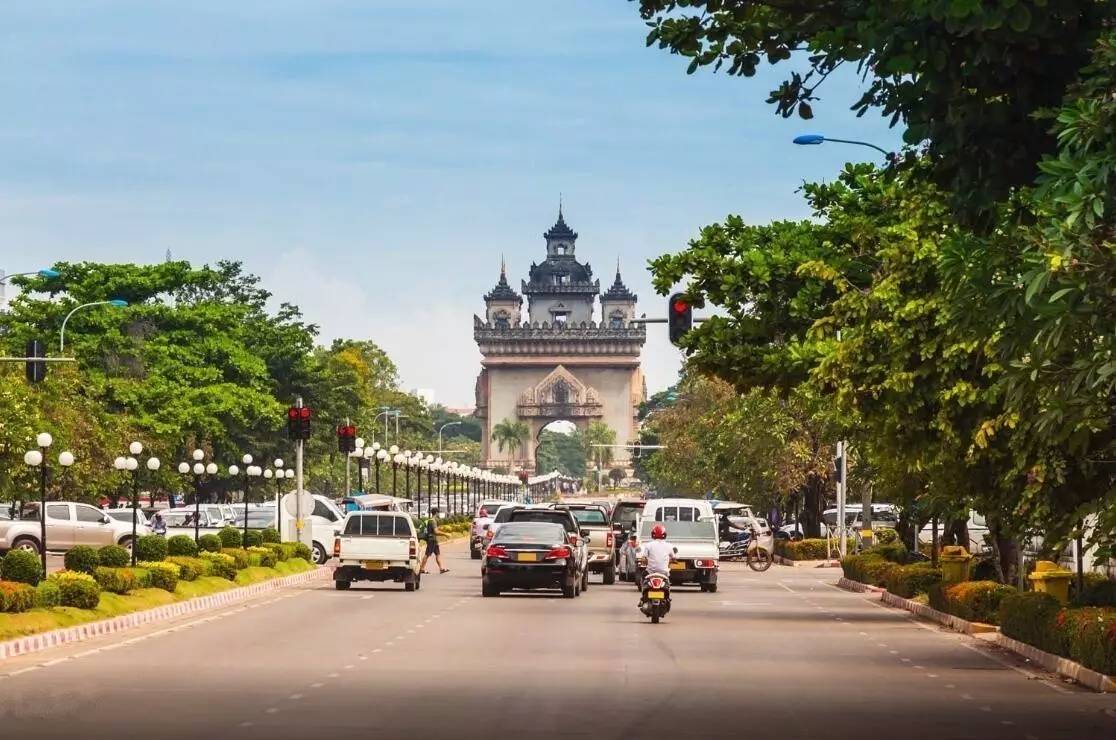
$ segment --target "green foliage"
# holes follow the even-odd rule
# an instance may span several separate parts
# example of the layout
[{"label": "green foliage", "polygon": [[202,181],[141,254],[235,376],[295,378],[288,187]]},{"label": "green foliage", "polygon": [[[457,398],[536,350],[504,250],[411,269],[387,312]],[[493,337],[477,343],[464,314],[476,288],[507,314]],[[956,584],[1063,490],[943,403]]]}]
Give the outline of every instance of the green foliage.
[{"label": "green foliage", "polygon": [[806,538],[799,541],[790,541],[776,540],[776,553],[791,560],[822,560],[832,555],[831,550],[826,539],[822,538]]},{"label": "green foliage", "polygon": [[1064,649],[1063,655],[1091,669],[1105,674],[1116,675],[1116,609],[1088,607],[1079,609],[1069,609],[1061,611],[1054,621],[1060,632],[1060,642]]},{"label": "green foliage", "polygon": [[213,575],[231,580],[235,580],[237,571],[236,560],[233,556],[217,552],[205,550],[199,553],[199,558],[206,561],[210,564]]},{"label": "green foliage", "polygon": [[580,479],[586,475],[586,453],[582,437],[579,433],[563,434],[545,428],[540,434],[538,447],[536,453],[536,469],[541,473],[547,473],[556,470],[565,475]]},{"label": "green foliage", "polygon": [[267,547],[259,546],[251,546],[247,548],[248,552],[259,559],[259,565],[266,567],[274,567],[278,561],[278,553]]},{"label": "green foliage", "polygon": [[850,555],[841,559],[841,567],[846,578],[862,583],[875,586],[886,587],[888,579],[893,571],[902,566],[886,559],[877,553],[866,553],[857,555]]},{"label": "green foliage", "polygon": [[21,550],[11,550],[5,555],[0,563],[0,579],[27,584],[33,586],[37,585],[43,576],[42,566],[39,556],[33,552]]},{"label": "green foliage", "polygon": [[174,556],[185,556],[192,557],[197,555],[198,551],[198,546],[190,536],[181,534],[170,537],[167,541],[169,555]]},{"label": "green foliage", "polygon": [[496,443],[497,447],[500,452],[508,451],[513,459],[529,438],[530,434],[527,424],[521,420],[508,418],[501,421],[494,426],[492,432],[492,441]]},{"label": "green foliage", "polygon": [[11,581],[0,581],[0,612],[17,613],[26,611],[34,607],[35,601],[36,587],[23,583]]},{"label": "green foliage", "polygon": [[141,561],[160,561],[166,558],[169,553],[169,548],[168,543],[165,537],[158,535],[147,535],[139,537],[134,547],[137,559]]},{"label": "green foliage", "polygon": [[67,570],[92,574],[96,568],[101,564],[100,554],[95,548],[83,545],[77,545],[66,552],[64,556],[64,565]]},{"label": "green foliage", "polygon": [[262,530],[261,533],[262,539],[264,544],[270,544],[274,543],[276,544],[280,542],[280,535],[276,529],[269,527]]},{"label": "green foliage", "polygon": [[931,593],[933,588],[941,583],[942,575],[941,570],[933,567],[928,563],[917,563],[908,565],[902,565],[890,571],[887,580],[884,585],[888,591],[898,596],[909,599],[921,594]]},{"label": "green foliage", "polygon": [[1052,596],[1044,593],[1031,592],[1017,593],[1005,595],[1000,601],[999,620],[1000,629],[1004,635],[1055,654],[1064,654],[1067,650],[1061,642],[1060,633],[1057,629],[1056,620],[1062,608],[1060,603]]},{"label": "green foliage", "polygon": [[207,551],[213,553],[220,552],[222,545],[221,539],[216,534],[204,534],[199,537],[197,543],[198,546],[201,551]]},{"label": "green foliage", "polygon": [[262,546],[263,540],[263,533],[259,530],[255,530],[249,529],[244,535],[243,545],[247,548]]},{"label": "green foliage", "polygon": [[34,608],[51,608],[61,605],[61,593],[57,583],[48,579],[42,581],[35,587],[34,602]]},{"label": "green foliage", "polygon": [[1108,579],[1103,579],[1086,585],[1081,594],[1075,598],[1074,603],[1077,606],[1116,607],[1116,581]]},{"label": "green foliage", "polygon": [[286,561],[291,555],[292,550],[284,545],[289,543],[265,542],[265,547],[275,553],[278,561]]},{"label": "green foliage", "polygon": [[300,542],[294,544],[294,548],[292,557],[300,558],[309,562],[312,562],[312,552],[310,547]]},{"label": "green foliage", "polygon": [[888,544],[880,544],[868,549],[867,553],[877,554],[889,561],[900,564],[906,563],[908,558],[908,549],[900,542],[896,541]]},{"label": "green foliage", "polygon": [[137,565],[149,573],[151,587],[158,588],[174,593],[181,575],[182,566],[174,563],[161,561],[140,561]]},{"label": "green foliage", "polygon": [[90,574],[67,571],[59,571],[49,575],[47,580],[56,585],[59,592],[59,605],[83,609],[94,609],[99,605],[101,589],[94,577]]},{"label": "green foliage", "polygon": [[877,543],[881,545],[888,545],[899,542],[899,537],[898,533],[895,529],[884,527],[882,527],[874,530],[874,536]]},{"label": "green foliage", "polygon": [[1006,597],[1018,594],[1017,590],[1012,587],[992,581],[969,581],[955,584],[937,584],[930,591],[930,605],[934,608],[969,621],[995,624],[999,618],[1001,604]]},{"label": "green foliage", "polygon": [[220,552],[231,557],[234,559],[235,566],[238,570],[246,568],[251,565],[251,554],[248,550],[234,547],[224,547]]},{"label": "green foliage", "polygon": [[123,547],[116,545],[109,545],[100,548],[97,552],[100,565],[110,568],[122,568],[128,566],[131,560],[129,552]]},{"label": "green foliage", "polygon": [[185,581],[194,581],[200,576],[207,576],[213,574],[213,567],[210,561],[198,557],[190,556],[177,556],[171,555],[164,561],[179,567],[179,579]]},{"label": "green foliage", "polygon": [[94,571],[93,576],[101,590],[117,594],[125,594],[140,588],[149,587],[152,581],[149,572],[138,568],[97,566]]},{"label": "green foliage", "polygon": [[219,531],[218,534],[222,548],[239,548],[242,544],[242,534],[241,530],[231,526],[226,526]]}]

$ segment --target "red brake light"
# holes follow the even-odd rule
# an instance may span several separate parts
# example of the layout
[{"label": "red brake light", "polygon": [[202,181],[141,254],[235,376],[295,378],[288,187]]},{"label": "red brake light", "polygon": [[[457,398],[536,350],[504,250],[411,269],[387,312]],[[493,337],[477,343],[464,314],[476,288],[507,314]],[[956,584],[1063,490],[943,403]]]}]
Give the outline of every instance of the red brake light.
[{"label": "red brake light", "polygon": [[696,568],[715,568],[715,561],[711,560],[695,560],[694,564]]},{"label": "red brake light", "polygon": [[614,546],[614,536],[611,531],[606,534],[606,547],[611,548]]},{"label": "red brake light", "polygon": [[339,557],[341,548],[339,536],[334,540],[333,555],[335,557]]},{"label": "red brake light", "polygon": [[487,548],[486,553],[487,557],[496,559],[507,558],[508,554],[506,550],[503,546],[493,545]]},{"label": "red brake light", "polygon": [[655,589],[662,588],[665,584],[665,580],[658,576],[653,576],[649,579],[648,586]]},{"label": "red brake light", "polygon": [[288,415],[289,419],[294,419],[298,418],[299,413],[299,409],[296,407],[290,407],[288,410]]},{"label": "red brake light", "polygon": [[411,539],[409,543],[409,557],[413,558],[417,557],[417,540]]},{"label": "red brake light", "polygon": [[548,552],[544,559],[548,560],[552,559],[567,558],[572,558],[572,553],[569,547],[562,545],[554,548]]}]

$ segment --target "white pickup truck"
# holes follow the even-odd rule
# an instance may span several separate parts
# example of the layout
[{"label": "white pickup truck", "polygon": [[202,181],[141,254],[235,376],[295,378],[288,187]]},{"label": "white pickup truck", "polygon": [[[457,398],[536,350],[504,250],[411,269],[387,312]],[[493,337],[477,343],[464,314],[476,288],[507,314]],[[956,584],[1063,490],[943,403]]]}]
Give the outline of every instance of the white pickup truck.
[{"label": "white pickup truck", "polygon": [[406,591],[417,591],[421,586],[421,576],[419,572],[418,537],[411,516],[403,512],[380,511],[354,511],[345,516],[334,541],[333,553],[338,562],[334,570],[335,589],[346,590],[356,581],[391,581],[403,583]]}]

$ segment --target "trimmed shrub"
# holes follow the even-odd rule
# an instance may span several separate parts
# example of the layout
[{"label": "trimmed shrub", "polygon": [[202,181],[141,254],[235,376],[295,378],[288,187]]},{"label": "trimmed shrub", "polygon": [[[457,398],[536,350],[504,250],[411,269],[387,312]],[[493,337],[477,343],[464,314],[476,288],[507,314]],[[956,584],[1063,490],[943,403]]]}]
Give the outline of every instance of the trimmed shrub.
[{"label": "trimmed shrub", "polygon": [[123,547],[116,545],[109,545],[101,548],[97,551],[99,559],[100,565],[109,568],[119,568],[126,567],[130,564],[131,558],[129,552]]},{"label": "trimmed shrub", "polygon": [[270,543],[280,543],[280,536],[278,530],[274,528],[268,527],[261,531],[262,542],[265,544]]},{"label": "trimmed shrub", "polygon": [[34,603],[34,608],[50,608],[59,606],[61,602],[61,596],[58,584],[50,580],[44,580],[35,588]]},{"label": "trimmed shrub", "polygon": [[303,543],[294,543],[294,555],[292,556],[311,562],[313,557],[311,548]]},{"label": "trimmed shrub", "polygon": [[265,542],[264,547],[272,551],[276,556],[278,561],[285,561],[289,559],[289,551],[280,543],[275,543]]},{"label": "trimmed shrub", "polygon": [[242,531],[232,526],[226,526],[219,531],[218,536],[221,542],[222,548],[239,548],[242,544]]},{"label": "trimmed shrub", "polygon": [[169,547],[166,539],[159,535],[148,535],[139,537],[136,543],[135,550],[138,561],[155,562],[164,560],[169,555]]},{"label": "trimmed shrub", "polygon": [[1085,607],[1086,608],[1062,610],[1055,619],[1055,623],[1061,634],[1061,643],[1065,650],[1064,655],[1088,668],[1110,675],[1116,675],[1116,609]]},{"label": "trimmed shrub", "polygon": [[791,560],[811,560],[824,559],[828,556],[827,539],[815,538],[796,541],[776,541],[781,547],[776,548],[782,550],[781,554]]},{"label": "trimmed shrub", "polygon": [[275,567],[278,560],[277,553],[269,548],[260,546],[251,546],[246,549],[249,553],[258,558],[259,564],[264,567]]},{"label": "trimmed shrub", "polygon": [[247,550],[239,548],[233,548],[222,548],[221,552],[232,557],[235,562],[235,567],[239,570],[247,568],[251,565],[251,555]]},{"label": "trimmed shrub", "polygon": [[874,530],[874,536],[875,540],[878,545],[888,545],[899,542],[899,536],[897,531],[891,528],[882,527]]},{"label": "trimmed shrub", "polygon": [[84,609],[95,609],[99,603],[101,589],[94,577],[88,574],[69,571],[61,571],[50,574],[47,580],[56,584],[59,590],[59,602],[61,606],[65,606]]},{"label": "trimmed shrub", "polygon": [[215,553],[220,552],[221,546],[221,540],[216,534],[206,534],[200,536],[197,543],[200,550]]},{"label": "trimmed shrub", "polygon": [[886,544],[880,544],[870,548],[865,552],[868,554],[877,554],[887,560],[899,564],[904,564],[907,562],[908,550],[901,542],[896,541]]},{"label": "trimmed shrub", "polygon": [[169,556],[178,556],[195,557],[198,552],[198,547],[192,538],[187,535],[181,534],[170,537],[167,541]]},{"label": "trimmed shrub", "polygon": [[1004,598],[1018,593],[1015,588],[993,581],[970,581],[947,585],[939,585],[930,592],[930,605],[934,608],[969,621],[983,622],[994,624],[998,622],[1000,605]]},{"label": "trimmed shrub", "polygon": [[64,557],[64,565],[67,570],[92,574],[96,568],[100,565],[100,557],[98,551],[93,547],[82,545],[78,545],[67,551]]},{"label": "trimmed shrub", "polygon": [[43,577],[42,568],[39,555],[31,551],[19,550],[11,550],[4,557],[0,565],[0,579],[27,584],[33,586],[37,585]]},{"label": "trimmed shrub", "polygon": [[942,577],[941,569],[934,568],[928,563],[917,563],[915,564],[899,566],[891,571],[885,585],[888,591],[898,596],[910,599],[919,594],[930,593],[932,588],[941,583]]},{"label": "trimmed shrub", "polygon": [[881,557],[878,553],[869,552],[863,554],[847,556],[841,560],[842,568],[846,577],[852,580],[871,585],[883,586],[886,582],[889,572],[899,565]]},{"label": "trimmed shrub", "polygon": [[1001,630],[1004,635],[1047,651],[1059,654],[1065,654],[1065,646],[1061,644],[1060,634],[1056,629],[1055,621],[1062,608],[1060,603],[1052,595],[1035,592],[1016,593],[1006,595],[1001,599],[998,618]]},{"label": "trimmed shrub", "polygon": [[198,554],[200,558],[210,563],[212,570],[212,575],[222,577],[231,580],[235,579],[237,570],[235,560],[232,556],[216,552],[204,551]]},{"label": "trimmed shrub", "polygon": [[142,568],[148,571],[152,587],[159,588],[172,593],[176,590],[180,575],[181,567],[174,563],[159,561],[144,561],[137,564]]},{"label": "trimmed shrub", "polygon": [[100,566],[95,569],[93,575],[97,583],[103,591],[122,595],[142,587],[141,582],[136,570],[128,567],[114,567]]},{"label": "trimmed shrub", "polygon": [[212,575],[212,565],[207,561],[198,557],[182,556],[169,556],[165,562],[178,566],[179,570],[179,580],[192,581],[201,576]]},{"label": "trimmed shrub", "polygon": [[1087,582],[1081,594],[1074,599],[1075,606],[1116,607],[1116,581],[1104,579],[1102,580],[1095,580],[1091,583]]},{"label": "trimmed shrub", "polygon": [[26,611],[34,607],[36,588],[28,584],[11,581],[0,581],[0,612],[17,613]]},{"label": "trimmed shrub", "polygon": [[253,547],[257,547],[263,544],[263,536],[260,530],[253,530],[249,529],[244,535],[243,542],[243,546],[247,548]]}]

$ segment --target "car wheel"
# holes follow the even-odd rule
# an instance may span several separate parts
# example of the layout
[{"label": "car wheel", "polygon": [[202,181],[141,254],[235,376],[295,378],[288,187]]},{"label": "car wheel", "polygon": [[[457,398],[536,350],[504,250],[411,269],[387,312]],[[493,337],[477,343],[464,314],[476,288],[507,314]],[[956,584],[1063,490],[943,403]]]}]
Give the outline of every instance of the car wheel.
[{"label": "car wheel", "polygon": [[414,584],[415,582],[415,589],[416,591],[421,589],[421,575],[417,574],[416,574]]},{"label": "car wheel", "polygon": [[581,589],[583,592],[589,590],[589,570],[584,570],[581,583]]},{"label": "car wheel", "polygon": [[122,538],[118,541],[118,545],[128,551],[130,556],[132,549],[132,538],[129,536],[127,536]]},{"label": "car wheel", "polygon": [[700,583],[699,585],[701,592],[706,592],[710,589],[708,589],[708,584],[704,583]]},{"label": "car wheel", "polygon": [[20,537],[13,544],[12,550],[20,550],[32,552],[36,554],[40,554],[40,548],[37,541],[28,537]]},{"label": "car wheel", "polygon": [[311,549],[313,561],[319,565],[324,565],[328,558],[328,554],[323,546],[319,543],[314,541]]},{"label": "car wheel", "polygon": [[577,594],[578,590],[576,577],[575,579],[567,579],[567,582],[563,584],[562,589],[563,598],[574,598]]},{"label": "car wheel", "polygon": [[494,597],[500,595],[500,590],[494,587],[487,582],[487,580],[482,580],[482,597]]},{"label": "car wheel", "polygon": [[405,591],[412,592],[416,590],[416,582],[412,581],[404,582]]},{"label": "car wheel", "polygon": [[481,553],[479,550],[471,548],[471,559],[476,560],[481,559]]},{"label": "car wheel", "polygon": [[715,581],[714,583],[704,584],[705,588],[704,589],[706,592],[713,593],[717,592],[718,585]]},{"label": "car wheel", "polygon": [[652,624],[657,624],[660,622],[660,618],[658,614],[654,614],[651,616],[651,620]]},{"label": "car wheel", "polygon": [[616,577],[616,570],[614,564],[606,567],[602,573],[602,583],[605,585],[611,585],[615,583]]},{"label": "car wheel", "polygon": [[340,591],[341,590],[348,590],[352,584],[348,581],[337,580],[339,581],[335,581],[335,589]]}]

